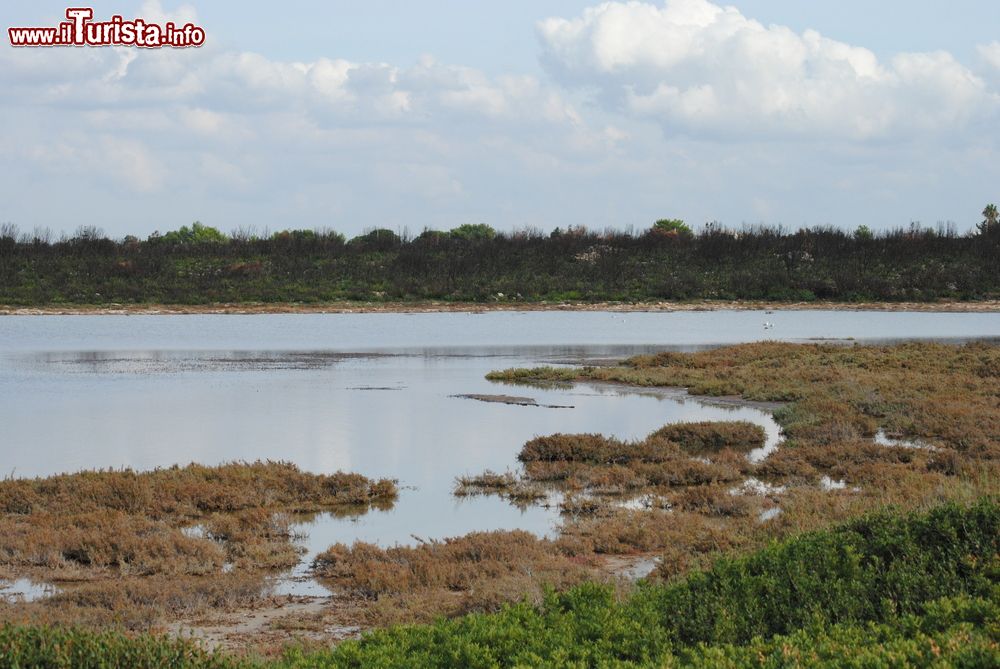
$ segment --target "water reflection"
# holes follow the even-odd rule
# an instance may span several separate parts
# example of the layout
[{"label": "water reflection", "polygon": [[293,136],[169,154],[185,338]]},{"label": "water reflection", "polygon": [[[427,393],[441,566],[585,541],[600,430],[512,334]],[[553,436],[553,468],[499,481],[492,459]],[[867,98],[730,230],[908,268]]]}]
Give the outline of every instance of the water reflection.
[{"label": "water reflection", "polygon": [[35,601],[56,594],[59,590],[53,585],[45,583],[36,582],[26,578],[19,578],[11,581],[0,580],[0,600],[5,600],[9,602],[15,602],[19,601],[30,602]]}]

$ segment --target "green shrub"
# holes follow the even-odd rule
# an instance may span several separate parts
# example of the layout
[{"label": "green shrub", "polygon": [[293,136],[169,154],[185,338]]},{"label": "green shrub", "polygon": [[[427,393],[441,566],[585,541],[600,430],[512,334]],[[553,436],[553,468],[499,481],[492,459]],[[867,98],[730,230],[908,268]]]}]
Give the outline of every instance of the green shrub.
[{"label": "green shrub", "polygon": [[0,629],[0,666],[15,669],[41,668],[52,669],[102,669],[116,667],[135,669],[159,669],[167,666],[173,669],[236,669],[250,665],[235,659],[206,652],[191,642],[148,635],[131,637],[115,632],[96,632],[80,629],[49,627],[5,626]]},{"label": "green shrub", "polygon": [[183,226],[177,230],[168,232],[159,237],[150,237],[150,241],[157,241],[169,244],[194,244],[217,243],[224,243],[228,241],[227,236],[214,227],[206,226],[198,222],[194,222],[191,227]]}]

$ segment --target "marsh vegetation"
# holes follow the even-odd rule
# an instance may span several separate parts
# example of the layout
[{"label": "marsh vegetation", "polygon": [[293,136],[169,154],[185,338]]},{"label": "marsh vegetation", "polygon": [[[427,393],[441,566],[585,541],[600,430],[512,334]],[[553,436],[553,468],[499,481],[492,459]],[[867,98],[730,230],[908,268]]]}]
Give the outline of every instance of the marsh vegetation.
[{"label": "marsh vegetation", "polygon": [[[885,346],[849,346],[764,343],[688,353],[667,353],[631,358],[619,367],[513,369],[490,374],[496,380],[535,384],[590,382],[687,387],[694,394],[771,403],[783,432],[780,446],[764,450],[767,438],[759,424],[725,421],[669,424],[642,439],[630,441],[597,434],[557,434],[529,439],[518,454],[520,469],[459,477],[454,495],[496,495],[519,507],[558,504],[563,519],[553,537],[541,540],[522,533],[485,533],[412,547],[382,548],[368,544],[334,547],[317,561],[318,574],[366,599],[366,620],[376,624],[428,620],[436,615],[495,610],[526,595],[537,603],[545,583],[561,588],[582,577],[628,591],[620,566],[636,559],[656,559],[653,579],[670,580],[721,557],[758,550],[771,542],[887,508],[922,509],[950,500],[966,502],[996,492],[1000,461],[1000,418],[997,414],[999,346],[983,344],[961,346],[926,343]],[[893,446],[875,441],[879,431],[902,437]],[[488,578],[479,582],[468,574],[480,569]],[[919,440],[923,448],[907,447],[907,440]]]},{"label": "marsh vegetation", "polygon": [[[554,435],[529,441],[521,451],[522,472],[502,479],[467,480],[460,490],[505,494],[520,487],[545,485],[563,494],[564,521],[557,544],[574,554],[655,552],[661,556],[658,575],[667,579],[720,553],[756,549],[771,540],[822,527],[883,507],[917,508],[952,498],[966,499],[996,492],[1000,478],[1000,347],[988,344],[950,345],[919,343],[881,346],[760,343],[688,353],[669,352],[635,357],[611,367],[513,369],[490,373],[490,379],[517,384],[592,382],[688,388],[689,394],[783,403],[773,414],[782,429],[783,443],[766,457],[755,460],[746,456],[763,441],[758,427],[739,423],[670,425],[638,442],[625,442],[599,435]],[[896,442],[876,441],[877,433],[899,436]],[[640,499],[642,505],[622,505],[621,499]]]},{"label": "marsh vegetation", "polygon": [[305,473],[288,463],[256,462],[207,467],[194,465],[141,472],[126,470],[89,471],[37,479],[5,479],[0,484],[0,567],[7,577],[24,577],[61,585],[57,593],[34,602],[0,602],[0,619],[7,621],[57,621],[122,626],[128,629],[148,629],[175,617],[245,606],[266,597],[265,579],[275,571],[295,565],[300,556],[290,530],[294,513],[323,510],[360,514],[372,506],[392,505],[398,492],[390,480],[374,481],[355,474],[320,475]]},{"label": "marsh vegetation", "polygon": [[[276,463],[163,469],[150,472],[94,472],[0,483],[0,555],[4,574],[43,576],[62,585],[59,594],[37,601],[0,604],[3,619],[19,625],[2,629],[0,644],[18,657],[61,657],[52,663],[174,653],[190,666],[455,666],[759,666],[774,661],[833,665],[846,655],[861,663],[987,665],[996,656],[999,531],[996,501],[1000,471],[1000,346],[989,343],[862,345],[764,343],[643,355],[610,366],[515,369],[493,372],[490,379],[514,385],[593,384],[686,388],[689,394],[771,406],[782,436],[776,444],[757,423],[721,420],[671,423],[633,440],[595,433],[539,435],[525,442],[507,470],[461,476],[453,492],[460,496],[496,495],[517,506],[557,505],[562,520],[549,538],[521,531],[484,531],[447,539],[417,539],[413,546],[338,543],[317,555],[311,571],[336,594],[322,611],[278,621],[289,637],[315,639],[268,661],[206,654],[183,642],[37,625],[82,623],[91,629],[158,630],[166,619],[203,615],[256,602],[266,575],[299,559],[286,520],[292,512],[363,508],[395,499],[395,485],[350,474],[318,476]],[[329,650],[314,641],[337,624],[376,630]],[[620,567],[635,560],[655,560],[654,572],[637,585]]]}]

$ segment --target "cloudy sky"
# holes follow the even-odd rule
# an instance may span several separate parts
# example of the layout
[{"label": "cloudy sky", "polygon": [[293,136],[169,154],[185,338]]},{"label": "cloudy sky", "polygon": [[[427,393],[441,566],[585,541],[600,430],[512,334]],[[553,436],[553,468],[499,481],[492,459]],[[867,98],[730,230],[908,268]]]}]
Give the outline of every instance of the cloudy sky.
[{"label": "cloudy sky", "polygon": [[[241,227],[268,229],[331,227],[351,235],[375,226],[412,231],[484,221],[500,229],[577,225],[643,229],[659,217],[681,217],[696,226],[713,219],[732,227],[755,223],[885,228],[950,220],[968,230],[986,203],[1000,198],[1000,4],[994,0],[935,2],[848,0],[681,0],[602,3],[573,0],[303,2],[115,2],[92,2],[98,20],[116,14],[156,21],[194,21],[208,32],[201,49],[68,48],[14,49],[3,36],[0,68],[0,222],[72,231],[79,225],[97,225],[113,236],[170,230],[197,219],[226,231]],[[45,0],[5,0],[0,10],[3,27],[56,25],[67,5]]]}]

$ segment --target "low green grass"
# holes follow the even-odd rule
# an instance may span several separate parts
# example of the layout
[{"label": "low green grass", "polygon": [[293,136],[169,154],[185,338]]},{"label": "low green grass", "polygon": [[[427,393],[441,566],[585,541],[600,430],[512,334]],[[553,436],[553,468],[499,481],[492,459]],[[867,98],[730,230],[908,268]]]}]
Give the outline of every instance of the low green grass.
[{"label": "low green grass", "polygon": [[135,637],[58,628],[12,627],[0,628],[0,666],[19,667],[269,667],[287,669],[305,667],[740,667],[997,667],[1000,663],[1000,507],[993,498],[968,506],[948,504],[920,514],[877,513],[827,531],[809,533],[774,544],[748,556],[720,559],[711,568],[665,584],[648,584],[622,599],[609,587],[586,583],[563,593],[550,593],[539,607],[519,603],[494,614],[471,615],[427,625],[392,627],[323,651],[290,650],[279,660],[257,660],[204,653],[189,643],[148,636]]}]

